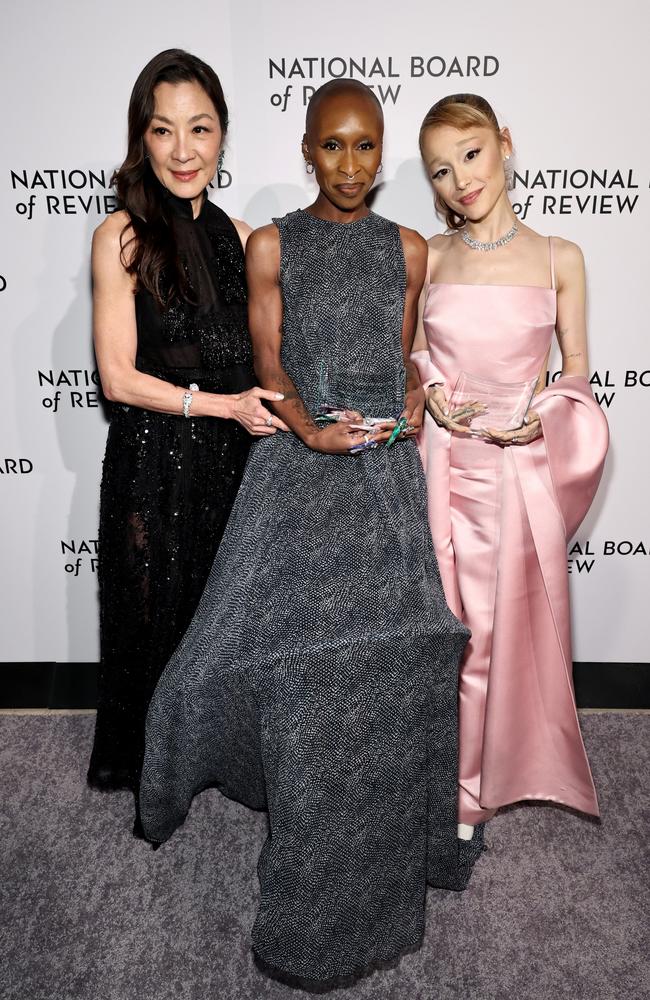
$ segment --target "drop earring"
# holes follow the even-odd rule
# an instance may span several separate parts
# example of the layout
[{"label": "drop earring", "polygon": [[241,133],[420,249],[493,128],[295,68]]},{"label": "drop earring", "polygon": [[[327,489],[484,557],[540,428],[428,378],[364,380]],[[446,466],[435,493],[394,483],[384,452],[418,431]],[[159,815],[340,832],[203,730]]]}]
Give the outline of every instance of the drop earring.
[{"label": "drop earring", "polygon": [[380,162],[379,166],[377,169],[376,173],[378,174],[382,172],[383,170],[383,162]]},{"label": "drop earring", "polygon": [[309,175],[314,173],[314,166],[312,162],[310,161],[306,161],[306,171]]}]

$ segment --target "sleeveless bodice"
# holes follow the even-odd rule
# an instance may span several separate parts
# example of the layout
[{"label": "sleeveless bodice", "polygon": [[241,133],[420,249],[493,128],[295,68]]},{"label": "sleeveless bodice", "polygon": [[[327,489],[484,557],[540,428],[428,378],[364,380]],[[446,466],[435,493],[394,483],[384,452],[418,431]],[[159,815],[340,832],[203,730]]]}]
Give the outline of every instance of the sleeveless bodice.
[{"label": "sleeveless bodice", "polygon": [[440,283],[427,286],[423,319],[431,361],[444,374],[446,383],[453,387],[460,372],[465,371],[476,376],[507,382],[528,380],[538,374],[551,342],[556,320],[556,291],[552,288],[530,286],[454,284]]},{"label": "sleeveless bodice", "polygon": [[372,213],[351,223],[329,222],[300,209],[274,221],[281,237],[281,281],[284,309],[282,363],[310,412],[325,404],[356,408],[370,416],[397,416],[403,407],[405,378],[401,340],[406,271],[398,225]]},{"label": "sleeveless bodice", "polygon": [[[243,247],[236,229],[226,214],[206,198],[197,219],[193,219],[190,201],[178,198],[164,191],[165,206],[170,216],[182,266],[191,296],[198,303],[194,305],[186,301],[175,301],[165,309],[159,308],[151,294],[140,287],[135,296],[138,341],[136,366],[141,370],[172,382],[198,381],[201,388],[209,388],[215,375],[223,376],[223,368],[252,368],[252,350],[247,328],[247,301]],[[163,289],[167,283],[163,274]]]}]

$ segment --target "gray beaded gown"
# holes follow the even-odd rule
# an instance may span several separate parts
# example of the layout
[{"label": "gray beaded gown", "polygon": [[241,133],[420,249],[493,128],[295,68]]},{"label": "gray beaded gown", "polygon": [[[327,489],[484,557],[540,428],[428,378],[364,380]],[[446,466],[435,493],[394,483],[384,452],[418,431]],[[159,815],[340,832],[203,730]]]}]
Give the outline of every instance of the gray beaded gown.
[{"label": "gray beaded gown", "polygon": [[[262,896],[251,936],[257,958],[282,974],[320,981],[353,974],[419,946],[423,933],[426,884],[459,889],[468,877],[468,857],[460,857],[456,836],[458,664],[469,634],[446,606],[428,526],[425,481],[414,439],[351,456],[326,455],[306,447],[296,435],[281,432],[254,443],[233,510],[194,620],[163,674],[149,709],[140,799],[143,827],[150,840],[164,842],[185,819],[194,795],[211,784],[250,807],[268,809],[269,833],[257,865]],[[397,416],[403,408],[405,383],[401,338],[406,272],[398,226],[373,213],[350,224],[333,223],[299,210],[275,221],[281,240],[281,283],[284,307],[282,363],[311,412],[324,402],[358,408],[369,416]]]}]

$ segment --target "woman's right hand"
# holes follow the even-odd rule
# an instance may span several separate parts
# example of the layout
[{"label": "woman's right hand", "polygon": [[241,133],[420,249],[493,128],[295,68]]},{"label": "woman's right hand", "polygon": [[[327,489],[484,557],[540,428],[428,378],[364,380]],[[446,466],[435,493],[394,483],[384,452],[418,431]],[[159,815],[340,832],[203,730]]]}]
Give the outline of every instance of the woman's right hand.
[{"label": "woman's right hand", "polygon": [[444,392],[439,386],[432,386],[426,390],[426,408],[438,426],[442,427],[450,431],[466,434],[470,434],[470,428],[453,420],[450,415],[448,402]]},{"label": "woman's right hand", "polygon": [[349,454],[351,448],[362,443],[367,440],[372,440],[373,436],[370,432],[356,429],[347,420],[341,420],[328,424],[323,428],[314,432],[305,442],[312,449],[322,453],[331,454]]},{"label": "woman's right hand", "polygon": [[277,430],[289,431],[288,426],[277,416],[271,413],[260,401],[264,399],[269,400],[283,400],[284,394],[258,387],[243,392],[230,395],[230,417],[239,422],[252,436],[267,436],[275,434]]}]

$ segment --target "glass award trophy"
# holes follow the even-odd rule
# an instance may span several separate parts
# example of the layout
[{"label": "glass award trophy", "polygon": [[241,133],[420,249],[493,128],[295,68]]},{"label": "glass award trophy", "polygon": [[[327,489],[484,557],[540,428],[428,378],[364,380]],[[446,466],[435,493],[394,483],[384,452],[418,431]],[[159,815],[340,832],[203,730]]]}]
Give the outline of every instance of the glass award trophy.
[{"label": "glass award trophy", "polygon": [[463,371],[459,375],[449,402],[450,418],[478,433],[488,427],[500,431],[511,431],[521,427],[530,405],[537,382],[537,376],[526,381],[510,383],[495,381],[472,375]]},{"label": "glass award trophy", "polygon": [[322,362],[319,369],[319,397],[321,401],[316,411],[314,418],[316,424],[322,427],[330,423],[341,421],[351,421],[350,426],[355,429],[371,431],[382,425],[394,425],[396,422],[395,418],[387,417],[368,417],[362,414],[360,410],[346,406],[340,401],[332,402],[338,399],[336,391],[333,387],[328,368]]}]

